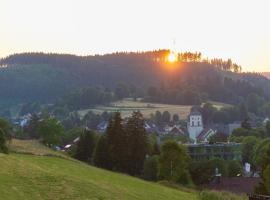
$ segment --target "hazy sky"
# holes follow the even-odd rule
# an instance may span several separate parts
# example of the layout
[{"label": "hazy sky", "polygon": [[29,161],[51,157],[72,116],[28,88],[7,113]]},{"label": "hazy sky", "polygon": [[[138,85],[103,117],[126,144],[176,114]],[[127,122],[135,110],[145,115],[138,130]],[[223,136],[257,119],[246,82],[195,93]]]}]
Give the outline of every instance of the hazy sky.
[{"label": "hazy sky", "polygon": [[209,58],[216,57],[229,58],[243,66],[244,70],[253,71],[270,71],[270,0],[161,0],[60,0],[0,0],[0,57],[14,53],[39,51],[79,54],[77,55],[100,54],[117,51],[133,51],[148,50],[173,47],[173,40],[177,41],[174,48],[179,51],[199,51]]}]

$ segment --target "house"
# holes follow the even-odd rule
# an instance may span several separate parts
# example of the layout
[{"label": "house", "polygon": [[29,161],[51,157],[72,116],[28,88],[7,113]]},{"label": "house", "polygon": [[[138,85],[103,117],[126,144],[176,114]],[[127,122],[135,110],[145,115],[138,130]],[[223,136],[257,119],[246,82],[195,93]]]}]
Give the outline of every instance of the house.
[{"label": "house", "polygon": [[197,138],[199,135],[204,129],[203,125],[202,114],[194,107],[193,107],[189,116],[188,115],[188,120],[187,127],[189,136],[191,140],[197,141]]},{"label": "house", "polygon": [[78,143],[80,139],[80,137],[78,137],[74,139],[70,144],[66,144],[63,149],[64,151],[69,149],[74,145]]},{"label": "house", "polygon": [[221,133],[227,136],[230,136],[234,130],[241,127],[241,122],[232,122],[234,123],[226,124],[221,124],[223,123],[208,125],[208,129],[210,129],[210,128],[216,133]]},{"label": "house", "polygon": [[184,131],[182,130],[180,126],[176,126],[176,125],[172,127],[169,133],[169,134],[174,135],[181,135],[185,136],[186,135]]},{"label": "house", "polygon": [[265,118],[263,121],[263,124],[266,125],[267,123],[268,121],[269,123],[270,119],[269,118]]},{"label": "house", "polygon": [[21,125],[19,126],[23,128],[24,127],[28,125],[31,119],[32,115],[29,113],[25,115],[20,118],[18,124]]},{"label": "house", "polygon": [[241,128],[241,122],[236,122],[228,124],[229,134],[230,136],[234,130],[240,128]]},{"label": "house", "polygon": [[197,136],[196,140],[200,142],[207,142],[212,135],[216,134],[216,131],[211,128],[206,128]]},{"label": "house", "polygon": [[154,123],[147,121],[146,121],[144,126],[146,131],[149,133],[158,133],[159,131],[158,132],[158,128]]},{"label": "house", "polygon": [[102,121],[102,122],[98,124],[96,128],[98,132],[103,133],[105,132],[108,126],[108,122],[104,121]]}]

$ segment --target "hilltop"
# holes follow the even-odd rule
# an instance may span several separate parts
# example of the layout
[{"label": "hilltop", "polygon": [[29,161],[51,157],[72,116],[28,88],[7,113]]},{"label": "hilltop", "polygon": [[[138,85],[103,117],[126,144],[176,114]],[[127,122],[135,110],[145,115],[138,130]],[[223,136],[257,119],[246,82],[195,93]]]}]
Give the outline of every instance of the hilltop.
[{"label": "hilltop", "polygon": [[[1,103],[5,104],[34,102],[45,103],[54,103],[60,98],[81,89],[89,87],[103,87],[103,93],[108,96],[108,91],[115,91],[119,83],[123,83],[128,86],[129,94],[123,97],[129,97],[135,94],[140,97],[146,97],[150,87],[154,86],[160,91],[158,99],[152,98],[147,100],[161,103],[184,104],[188,102],[192,104],[197,104],[200,100],[199,99],[217,101],[227,103],[238,104],[251,93],[255,93],[264,98],[270,99],[270,80],[259,74],[249,73],[240,73],[241,66],[233,64],[231,60],[225,61],[220,59],[206,60],[201,59],[199,54],[183,53],[181,62],[175,63],[166,63],[166,56],[170,50],[158,50],[160,51],[129,53],[117,53],[104,55],[86,56],[80,56],[61,54],[27,53],[21,54],[15,54],[7,57],[0,60],[0,89]],[[193,99],[190,102],[190,95]],[[177,97],[181,97],[178,101]]]},{"label": "hilltop", "polygon": [[270,79],[270,72],[263,72],[262,75],[263,75],[269,79]]}]

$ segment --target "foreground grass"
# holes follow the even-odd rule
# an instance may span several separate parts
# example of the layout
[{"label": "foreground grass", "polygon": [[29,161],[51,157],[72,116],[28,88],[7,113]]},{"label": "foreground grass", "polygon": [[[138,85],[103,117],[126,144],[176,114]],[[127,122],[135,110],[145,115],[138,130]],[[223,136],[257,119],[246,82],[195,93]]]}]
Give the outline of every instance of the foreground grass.
[{"label": "foreground grass", "polygon": [[56,151],[49,148],[40,143],[38,140],[25,140],[13,139],[9,142],[8,146],[11,152],[19,153],[36,155],[43,156],[49,156],[62,157],[68,159],[72,159],[63,152]]},{"label": "foreground grass", "polygon": [[148,182],[135,178],[129,176],[111,172],[93,167],[79,162],[56,157],[40,156],[20,154],[10,154],[8,155],[0,154],[0,194],[1,199],[10,200],[15,200],[19,199],[26,200],[30,199],[41,200],[45,199],[52,200],[58,200],[62,199],[69,200],[108,200],[106,199],[118,200],[193,200],[197,199],[197,194],[193,192],[186,192],[170,188],[153,183]]},{"label": "foreground grass", "polygon": [[248,200],[248,199],[247,195],[238,195],[227,192],[221,191],[222,192],[218,191],[209,191],[205,190],[207,191],[202,191],[199,195],[199,199],[202,200]]}]

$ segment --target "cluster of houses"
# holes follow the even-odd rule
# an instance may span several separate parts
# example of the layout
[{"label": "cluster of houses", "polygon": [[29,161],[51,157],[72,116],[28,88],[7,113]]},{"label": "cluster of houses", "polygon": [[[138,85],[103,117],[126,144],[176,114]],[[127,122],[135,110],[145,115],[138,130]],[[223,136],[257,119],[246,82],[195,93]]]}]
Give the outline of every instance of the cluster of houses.
[{"label": "cluster of houses", "polygon": [[[150,133],[156,133],[161,137],[166,135],[179,136],[184,136],[189,138],[194,143],[204,143],[208,141],[211,136],[217,133],[221,133],[228,136],[236,129],[241,127],[241,122],[236,122],[228,124],[211,124],[211,125],[203,123],[203,117],[200,111],[193,107],[189,115],[188,116],[186,125],[172,123],[168,123],[161,127],[156,125],[154,122],[146,120],[145,125],[145,129]],[[29,122],[31,118],[31,114],[27,114],[12,122],[21,127],[26,126]],[[108,122],[102,121],[97,125],[96,130],[97,132],[104,133],[108,125]],[[266,123],[270,120],[267,117],[262,123]],[[41,113],[35,114],[40,118]]]},{"label": "cluster of houses", "polygon": [[[236,122],[228,124],[220,124],[204,125],[203,122],[203,118],[201,112],[200,112],[194,108],[192,108],[190,113],[187,119],[187,125],[185,126],[178,124],[169,123],[165,125],[162,127],[157,126],[155,123],[148,121],[145,122],[145,129],[150,133],[156,133],[161,136],[168,135],[181,136],[185,136],[190,138],[194,143],[203,142],[207,142],[209,138],[217,132],[222,133],[228,136],[236,129],[241,127],[241,122]],[[97,126],[97,131],[102,133],[106,130],[108,123],[104,121]]]},{"label": "cluster of houses", "polygon": [[190,114],[188,117],[187,127],[189,138],[193,140],[195,143],[198,142],[207,142],[209,138],[210,137],[218,132],[228,136],[236,129],[241,127],[241,122],[236,122],[228,124],[220,124],[204,125],[203,123],[203,119],[202,115],[198,110],[194,109],[192,109]]}]

